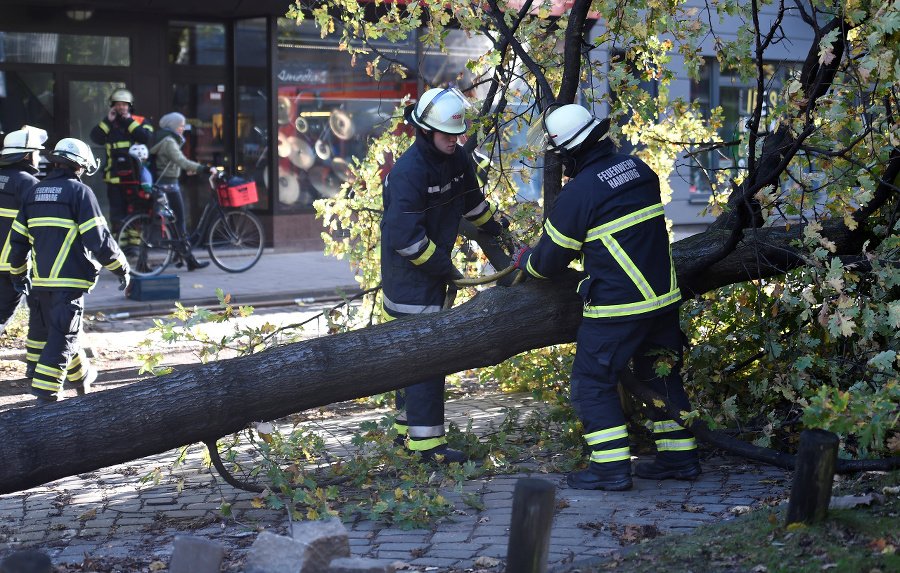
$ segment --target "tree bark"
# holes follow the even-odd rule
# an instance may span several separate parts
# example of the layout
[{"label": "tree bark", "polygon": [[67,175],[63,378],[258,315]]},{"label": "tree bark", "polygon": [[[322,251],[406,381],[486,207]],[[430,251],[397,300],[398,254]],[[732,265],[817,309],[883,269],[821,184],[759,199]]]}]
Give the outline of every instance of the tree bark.
[{"label": "tree bark", "polygon": [[[250,356],[213,363],[49,406],[11,410],[0,415],[0,494],[25,489],[62,478],[166,451],[182,445],[211,440],[239,431],[252,421],[276,419],[300,411],[398,389],[425,379],[496,364],[523,351],[574,341],[581,321],[582,302],[574,290],[580,275],[573,271],[553,280],[533,280],[511,287],[497,287],[481,292],[465,304],[445,312],[413,317],[346,333],[288,345]],[[801,262],[790,243],[803,232],[797,225],[789,229],[762,230],[744,239],[732,256],[696,274],[681,277],[690,293],[697,294],[728,284],[775,274]],[[717,237],[705,234],[677,242],[673,249],[679,269]],[[849,234],[831,233],[841,253],[857,253]]]}]

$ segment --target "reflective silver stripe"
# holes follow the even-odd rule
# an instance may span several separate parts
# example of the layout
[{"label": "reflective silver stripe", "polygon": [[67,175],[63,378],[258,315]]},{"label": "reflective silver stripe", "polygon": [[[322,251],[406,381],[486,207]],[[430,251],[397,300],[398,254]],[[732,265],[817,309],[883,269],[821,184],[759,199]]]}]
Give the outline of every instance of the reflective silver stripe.
[{"label": "reflective silver stripe", "polygon": [[619,231],[644,221],[655,217],[664,215],[663,205],[659,203],[654,205],[640,210],[615,220],[589,230],[585,241],[591,241],[600,239],[603,235],[613,234]]},{"label": "reflective silver stripe", "polygon": [[440,437],[444,435],[444,427],[442,423],[441,425],[431,426],[408,426],[407,435],[412,439],[423,439]]},{"label": "reflective silver stripe", "polygon": [[584,437],[589,446],[622,438],[627,438],[628,434],[626,425],[621,425],[619,426],[610,428],[587,434]]},{"label": "reflective silver stripe", "polygon": [[430,194],[441,193],[446,191],[451,188],[452,182],[450,182],[442,187],[436,186],[432,186],[427,188],[427,192]]},{"label": "reflective silver stripe", "polygon": [[383,295],[383,306],[384,308],[405,314],[416,314],[433,313],[441,311],[442,307],[439,305],[423,305],[401,304],[390,301],[387,297]]},{"label": "reflective silver stripe", "polygon": [[[464,217],[469,218],[477,217],[490,207],[487,201],[483,201],[469,212],[464,214]],[[12,215],[15,216],[15,213]]]},{"label": "reflective silver stripe", "polygon": [[617,305],[602,306],[602,305],[584,305],[583,316],[590,318],[598,318],[640,314],[664,307],[681,299],[681,295],[680,290],[676,289],[666,294],[646,301]]},{"label": "reflective silver stripe", "polygon": [[567,248],[575,250],[581,250],[583,243],[575,239],[566,236],[561,233],[554,227],[548,218],[544,226],[544,231],[553,241],[555,243],[564,248]]},{"label": "reflective silver stripe", "polygon": [[431,241],[426,235],[424,238],[409,246],[403,249],[395,251],[402,256],[407,257],[411,256],[419,251],[426,245]]},{"label": "reflective silver stripe", "polygon": [[682,428],[678,423],[673,420],[665,420],[663,421],[658,421],[654,422],[654,426],[653,431],[656,433],[660,433],[681,430]]},{"label": "reflective silver stripe", "polygon": [[676,440],[672,439],[667,439],[655,440],[658,451],[682,451],[696,449],[696,444],[694,438],[688,438],[686,439],[680,439]]},{"label": "reflective silver stripe", "polygon": [[626,460],[630,460],[630,452],[628,447],[609,450],[601,450],[593,451],[590,456],[590,462],[601,463]]}]

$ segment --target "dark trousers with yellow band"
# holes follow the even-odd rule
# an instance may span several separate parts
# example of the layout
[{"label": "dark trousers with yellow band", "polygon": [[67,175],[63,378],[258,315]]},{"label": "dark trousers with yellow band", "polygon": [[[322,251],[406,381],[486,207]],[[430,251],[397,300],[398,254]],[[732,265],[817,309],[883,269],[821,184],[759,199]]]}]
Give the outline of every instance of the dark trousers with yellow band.
[{"label": "dark trousers with yellow band", "polygon": [[[395,406],[397,410],[395,425],[399,437],[408,437],[407,447],[411,450],[418,451],[429,450],[446,443],[444,427],[444,395],[445,379],[441,377],[418,383],[395,392]],[[410,315],[399,311],[382,308],[382,315],[386,321],[394,320]]]},{"label": "dark trousers with yellow band", "polygon": [[[668,398],[682,410],[690,410],[689,403],[680,375],[684,338],[679,326],[679,314],[677,308],[663,314],[625,322],[609,322],[587,318],[583,319],[577,338],[577,348],[571,375],[571,399],[576,412],[583,424],[584,437],[591,449],[590,469],[598,474],[630,472],[630,450],[625,418],[617,386],[619,374],[633,358],[634,374],[655,391]],[[685,459],[697,459],[696,446],[692,435],[671,420],[656,420],[654,430],[659,456],[675,464]],[[677,361],[667,377],[659,377],[653,367],[659,357],[654,351],[670,350]]]},{"label": "dark trousers with yellow band", "polygon": [[79,290],[33,290],[30,297],[34,301],[31,310],[27,348],[28,369],[30,373],[33,364],[32,394],[45,399],[54,400],[58,398],[66,381],[73,387],[82,386],[89,370],[90,364],[80,344],[79,338],[82,328],[82,321],[84,309],[84,292]]}]

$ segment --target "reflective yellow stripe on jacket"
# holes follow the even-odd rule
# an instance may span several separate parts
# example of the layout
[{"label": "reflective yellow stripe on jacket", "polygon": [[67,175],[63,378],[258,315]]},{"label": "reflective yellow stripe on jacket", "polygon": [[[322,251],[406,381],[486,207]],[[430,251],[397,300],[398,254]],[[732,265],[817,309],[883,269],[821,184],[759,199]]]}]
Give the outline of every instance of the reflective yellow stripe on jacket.
[{"label": "reflective yellow stripe on jacket", "polygon": [[615,305],[585,305],[583,315],[590,318],[601,318],[633,315],[647,312],[664,307],[680,300],[681,296],[677,283],[674,265],[670,248],[669,255],[671,274],[669,293],[656,294],[644,276],[615,238],[613,234],[656,217],[664,216],[663,204],[658,203],[589,230],[585,242],[600,240],[619,265],[634,283],[644,298],[644,301]]},{"label": "reflective yellow stripe on jacket", "polygon": [[[7,237],[3,237],[4,243],[2,249],[0,252],[0,271],[11,271],[12,269],[9,263],[9,256],[11,248]],[[17,215],[18,211],[14,209],[10,209],[0,208],[0,217],[12,219],[14,221]]]},{"label": "reflective yellow stripe on jacket", "polygon": [[[32,284],[37,287],[89,289],[93,285],[93,281],[81,279],[60,277],[61,268],[68,257],[73,243],[78,235],[79,229],[74,221],[66,219],[51,217],[40,217],[27,220],[29,229],[41,227],[55,227],[68,230],[51,268],[49,276],[41,276],[37,260],[32,267],[33,271]],[[83,224],[87,229],[95,225],[94,219]],[[38,257],[35,251],[33,256]]]}]

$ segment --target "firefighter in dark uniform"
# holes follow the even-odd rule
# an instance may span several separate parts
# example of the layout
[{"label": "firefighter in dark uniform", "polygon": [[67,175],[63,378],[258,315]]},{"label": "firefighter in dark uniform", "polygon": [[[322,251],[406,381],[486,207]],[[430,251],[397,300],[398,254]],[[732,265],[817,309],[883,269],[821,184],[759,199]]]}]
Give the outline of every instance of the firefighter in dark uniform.
[{"label": "firefighter in dark uniform", "polygon": [[[499,235],[503,227],[493,216],[496,209],[487,202],[477,182],[473,160],[457,144],[457,137],[468,129],[464,113],[470,104],[460,90],[435,88],[427,91],[417,102],[405,108],[405,117],[417,130],[416,140],[395,163],[383,184],[384,215],[381,227],[381,269],[384,319],[391,320],[411,315],[440,311],[448,297],[448,286],[455,295],[453,280],[463,277],[450,259],[462,216],[491,235]],[[397,392],[395,398],[398,414],[396,425],[399,435],[408,437],[407,448],[421,454],[423,459],[450,463],[467,461],[466,454],[447,447],[444,429],[444,377],[420,382]]]},{"label": "firefighter in dark uniform", "polygon": [[4,332],[9,321],[14,315],[23,297],[23,293],[16,289],[10,276],[9,251],[6,240],[25,195],[38,181],[36,176],[39,171],[40,155],[48,136],[45,130],[26,125],[21,129],[7,134],[0,155],[0,235],[4,246],[0,252],[0,335]]},{"label": "firefighter in dark uniform", "polygon": [[91,129],[90,138],[94,143],[105,146],[107,156],[103,174],[103,178],[107,185],[109,208],[109,221],[115,233],[127,213],[126,195],[120,184],[123,180],[140,181],[140,173],[126,174],[116,167],[132,165],[129,155],[129,149],[133,144],[138,143],[149,146],[153,137],[153,127],[140,116],[132,115],[134,99],[130,91],[126,89],[116,89],[110,97],[108,115]]},{"label": "firefighter in dark uniform", "polygon": [[34,373],[31,392],[38,397],[38,405],[57,401],[66,379],[80,396],[87,393],[96,375],[79,343],[84,305],[84,296],[95,284],[101,264],[120,277],[120,290],[126,290],[129,282],[129,266],[108,229],[91,188],[79,181],[83,173],[93,174],[99,167],[89,147],[79,139],[63,138],[47,157],[56,167],[49,175],[28,192],[12,227],[9,239],[9,258],[14,283],[24,292],[31,290],[35,309],[29,321],[29,335],[42,345]]},{"label": "firefighter in dark uniform", "polygon": [[[591,450],[588,468],[566,476],[569,486],[581,489],[626,490],[632,486],[630,450],[626,422],[617,388],[618,375],[633,358],[634,374],[683,410],[691,410],[680,374],[684,341],[679,322],[680,293],[675,274],[657,175],[637,157],[617,153],[608,135],[609,119],[599,121],[580,105],[552,105],[529,129],[528,144],[538,151],[549,149],[557,154],[569,180],[553,205],[536,247],[519,249],[513,258],[516,266],[533,278],[545,278],[561,272],[580,255],[587,276],[577,286],[584,303],[583,320],[577,336],[577,349],[571,376],[571,401],[583,425],[584,437]],[[654,436],[658,452],[654,462],[636,465],[634,474],[649,479],[694,479],[702,472],[693,435],[672,420],[654,420]],[[661,350],[672,354],[675,364],[668,375],[660,378],[653,368]]]}]

